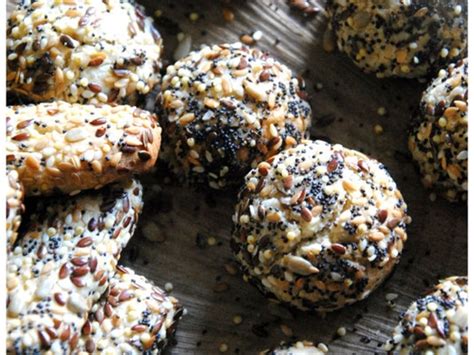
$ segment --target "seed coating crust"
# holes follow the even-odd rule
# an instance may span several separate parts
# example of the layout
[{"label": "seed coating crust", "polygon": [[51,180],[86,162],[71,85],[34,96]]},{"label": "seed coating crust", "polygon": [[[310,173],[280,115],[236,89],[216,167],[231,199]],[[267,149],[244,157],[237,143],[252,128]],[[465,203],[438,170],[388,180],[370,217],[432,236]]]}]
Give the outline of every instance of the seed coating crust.
[{"label": "seed coating crust", "polygon": [[240,185],[245,174],[259,162],[284,149],[295,145],[305,137],[311,121],[311,109],[306,100],[306,94],[303,89],[304,85],[294,76],[289,68],[257,49],[248,47],[240,43],[205,46],[201,50],[192,53],[167,68],[167,73],[163,78],[160,121],[166,133],[163,145],[163,158],[170,164],[176,175],[186,177],[188,181],[207,184],[212,188],[221,189],[231,185]]},{"label": "seed coating crust", "polygon": [[35,102],[46,101],[53,99],[76,103],[124,103],[137,105],[143,96],[150,92],[160,80],[162,41],[159,33],[154,27],[152,18],[144,16],[143,8],[133,1],[113,0],[104,1],[98,0],[33,0],[23,2],[11,15],[7,24],[7,89],[13,92],[27,97]]},{"label": "seed coating crust", "polygon": [[440,72],[423,94],[418,114],[414,121],[409,135],[408,146],[414,159],[418,163],[423,183],[427,188],[433,188],[450,201],[467,200],[468,180],[468,102],[467,98],[468,88],[468,62],[467,58],[454,64],[449,65],[447,69]]},{"label": "seed coating crust", "polygon": [[77,345],[86,318],[93,305],[106,290],[113,275],[121,252],[133,234],[142,205],[142,187],[138,181],[129,180],[110,185],[99,191],[86,192],[78,196],[66,199],[61,198],[38,202],[19,244],[7,257],[7,349],[8,353],[27,354],[36,354],[48,350],[55,354],[70,353]]},{"label": "seed coating crust", "polygon": [[407,237],[405,230],[410,218],[407,214],[407,207],[399,190],[383,165],[359,152],[321,141],[305,141],[294,148],[288,149],[260,164],[247,175],[235,209],[231,248],[244,273],[244,279],[254,283],[264,294],[303,310],[318,311],[332,311],[365,298],[386,278],[398,261]]},{"label": "seed coating crust", "polygon": [[93,352],[107,354],[160,354],[174,334],[177,323],[183,313],[183,309],[176,299],[157,287],[150,281],[139,275],[129,268],[124,268],[119,266],[115,275],[110,281],[110,286],[99,302],[92,307],[88,320],[82,329],[82,335],[78,344],[78,354],[85,354]]},{"label": "seed coating crust", "polygon": [[24,195],[23,187],[20,183],[18,173],[15,171],[9,171],[7,174],[7,182],[8,182],[6,198],[6,228],[7,250],[11,249],[16,240],[18,235],[17,231],[21,223],[21,215],[24,211],[23,199]]},{"label": "seed coating crust", "polygon": [[142,173],[152,168],[156,161],[160,147],[161,131],[155,115],[132,106],[89,105],[71,104],[62,101],[33,105],[8,107],[6,111],[7,123],[7,170],[17,170],[26,195],[46,195],[58,192],[73,194],[86,189],[97,189],[109,183],[136,173]]},{"label": "seed coating crust", "polygon": [[338,49],[349,56],[355,64],[365,72],[374,73],[380,78],[394,76],[410,78],[417,77],[423,77],[436,71],[451,62],[462,58],[466,55],[467,41],[467,0],[412,0],[408,1],[390,0],[386,1],[374,0],[328,0],[327,9],[330,16],[330,28],[335,32]]},{"label": "seed coating crust", "polygon": [[401,319],[394,331],[392,339],[386,343],[386,349],[390,354],[411,355],[432,354],[436,355],[449,354],[468,354],[468,277],[450,277],[441,281],[428,295],[413,302],[405,313],[401,315]]}]

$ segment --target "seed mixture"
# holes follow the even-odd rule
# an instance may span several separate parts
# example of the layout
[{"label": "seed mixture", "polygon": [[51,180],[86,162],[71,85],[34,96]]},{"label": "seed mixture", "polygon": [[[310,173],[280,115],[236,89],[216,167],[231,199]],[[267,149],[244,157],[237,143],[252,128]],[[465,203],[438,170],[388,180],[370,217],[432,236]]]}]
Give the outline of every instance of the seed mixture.
[{"label": "seed mixture", "polygon": [[130,269],[117,266],[117,273],[111,278],[108,289],[99,302],[94,305],[85,324],[82,328],[82,335],[78,343],[77,349],[79,353],[134,354],[159,354],[167,344],[170,337],[174,334],[177,322],[183,314],[183,309],[176,299],[147,280]]},{"label": "seed mixture", "polygon": [[398,261],[407,237],[405,230],[410,218],[407,214],[407,207],[399,190],[383,165],[359,152],[321,141],[305,141],[299,145],[282,152],[260,164],[247,175],[235,209],[231,248],[244,273],[244,279],[254,284],[266,295],[303,310],[322,311],[332,311],[365,298],[384,280]]},{"label": "seed mixture", "polygon": [[71,104],[60,101],[35,105],[6,107],[7,128],[6,157],[8,170],[16,170],[24,187],[26,195],[50,194],[58,191],[69,194],[74,194],[84,189],[98,188],[121,178],[150,170],[155,164],[159,152],[161,130],[156,120],[156,115],[132,106],[87,105]]},{"label": "seed mixture", "polygon": [[423,77],[444,66],[465,56],[467,51],[467,0],[437,0],[431,1],[419,0],[407,1],[391,0],[387,1],[371,0],[366,1],[358,0],[329,0],[327,4],[327,10],[330,17],[330,27],[335,33],[338,48],[349,56],[356,65],[366,72],[375,73],[379,78],[394,76],[410,78]]},{"label": "seed mixture", "polygon": [[299,341],[293,344],[287,344],[283,343],[280,347],[270,350],[266,350],[260,353],[260,355],[323,355],[328,351],[324,352],[312,342],[308,341]]},{"label": "seed mixture", "polygon": [[261,161],[286,148],[294,146],[304,138],[311,121],[311,110],[301,83],[286,66],[280,63],[267,54],[255,48],[249,48],[241,43],[204,46],[200,51],[195,51],[167,68],[162,87],[160,122],[164,130],[163,152],[162,156],[178,176],[186,177],[188,181],[207,184],[212,188],[219,189],[232,185],[241,184],[244,175]]},{"label": "seed mixture", "polygon": [[467,200],[468,178],[468,105],[467,97],[468,89],[468,59],[451,64],[446,70],[442,69],[424,93],[419,107],[419,111],[411,129],[408,145],[414,159],[418,163],[424,185],[429,188],[434,188],[450,201]]},{"label": "seed mixture", "polygon": [[20,243],[7,257],[7,352],[34,354],[50,349],[53,354],[69,353],[77,346],[81,333],[81,329],[92,306],[106,290],[113,275],[121,252],[133,234],[142,205],[142,187],[138,181],[130,180],[108,186],[97,192],[89,192],[67,199],[62,198],[38,201]]},{"label": "seed mixture", "polygon": [[391,354],[407,355],[412,354],[438,355],[445,354],[468,354],[468,277],[450,277],[441,281],[430,294],[412,303],[406,312],[402,314],[400,322],[395,329],[391,340],[386,343],[386,350]]},{"label": "seed mixture", "polygon": [[7,179],[8,185],[6,191],[6,232],[7,250],[11,249],[16,240],[18,235],[17,231],[21,223],[21,215],[24,210],[23,200],[24,194],[23,188],[19,180],[18,173],[15,171],[9,171],[7,174]]},{"label": "seed mixture", "polygon": [[[162,39],[142,7],[133,0],[23,0],[7,22],[7,86],[10,93],[37,102],[55,100],[60,101],[7,108],[7,352],[30,354],[99,353],[110,354],[160,354],[173,336],[178,321],[185,312],[177,300],[167,294],[173,290],[173,283],[164,284],[165,292],[132,270],[116,264],[132,235],[143,204],[141,184],[130,176],[151,170],[157,160],[162,132],[155,115],[130,105],[143,106],[144,99],[160,82]],[[182,180],[221,189],[244,182],[235,211],[231,247],[247,281],[253,283],[267,296],[303,310],[327,312],[366,298],[394,269],[407,238],[406,226],[411,220],[401,193],[383,165],[356,151],[319,141],[305,141],[312,117],[304,82],[271,56],[251,46],[274,34],[262,30],[241,34],[241,43],[206,46],[191,54],[192,35],[179,32],[174,65],[168,66],[157,104],[165,130],[163,158]],[[339,49],[347,53],[358,66],[379,76],[421,77],[466,55],[467,0],[430,1],[328,0],[328,10]],[[419,115],[410,135],[410,151],[419,163],[425,185],[441,189],[449,200],[467,199],[467,58],[442,70],[423,96]],[[452,277],[442,281],[430,295],[411,304],[385,348],[391,353],[432,355],[467,353],[467,277]],[[325,344],[298,340],[260,354],[323,354],[330,351]],[[23,195],[70,194],[67,198],[37,200],[32,216],[26,218],[18,241]],[[321,11],[309,1],[291,0],[286,3],[310,16]],[[200,248],[222,244],[214,236],[204,237],[199,233],[196,242]],[[251,331],[260,338],[269,336],[268,323],[252,324]],[[227,292],[231,286],[218,275],[213,290],[216,294]],[[323,36],[323,47],[329,51],[336,43],[330,30]],[[144,227],[144,236],[151,240],[157,227],[151,220]],[[279,322],[280,334],[293,339],[293,328]],[[226,354],[232,346],[221,341],[214,350]],[[232,22],[235,14],[226,7],[223,12],[224,21]],[[186,19],[199,23],[203,15],[191,11]],[[338,327],[334,338],[346,336],[351,328]],[[224,265],[229,275],[238,273],[232,263]],[[385,131],[380,123],[372,127],[377,136]],[[240,314],[231,318],[236,327],[244,321]],[[389,307],[398,294],[385,294]],[[388,112],[380,106],[376,113],[383,118]],[[372,340],[364,336],[359,340],[366,345]]]},{"label": "seed mixture", "polygon": [[136,104],[157,85],[160,79],[162,40],[159,32],[155,29],[151,18],[146,17],[142,7],[131,0],[33,0],[22,2],[7,20],[7,90],[23,95],[36,102],[56,99],[74,103],[121,103]]}]

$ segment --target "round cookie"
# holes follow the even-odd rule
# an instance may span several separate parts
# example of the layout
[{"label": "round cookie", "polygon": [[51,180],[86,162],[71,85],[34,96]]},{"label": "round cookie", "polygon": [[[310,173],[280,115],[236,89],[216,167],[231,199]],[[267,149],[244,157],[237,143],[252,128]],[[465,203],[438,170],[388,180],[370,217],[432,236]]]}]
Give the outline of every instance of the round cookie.
[{"label": "round cookie", "polygon": [[160,76],[162,41],[159,33],[154,27],[152,19],[144,15],[143,9],[133,1],[113,0],[77,0],[73,1],[33,0],[17,7],[8,20],[7,29],[7,88],[10,92],[24,96],[36,102],[54,99],[67,101],[71,103],[126,103],[134,105],[159,82]]},{"label": "round cookie", "polygon": [[407,355],[412,354],[440,355],[445,354],[467,354],[468,342],[468,277],[449,277],[438,284],[432,292],[412,303],[406,312],[401,315],[401,319],[394,331],[392,339],[386,343],[386,349],[391,354]]},{"label": "round cookie", "polygon": [[260,50],[246,47],[240,43],[205,47],[192,53],[167,68],[167,74],[163,77],[160,121],[166,133],[163,143],[163,157],[178,176],[186,177],[188,181],[207,184],[212,188],[219,189],[232,185],[241,184],[244,175],[259,162],[284,149],[295,145],[304,138],[311,121],[311,108],[305,100],[306,96],[303,86],[287,67]]},{"label": "round cookie", "polygon": [[465,59],[449,66],[447,70],[440,70],[438,75],[423,94],[418,114],[413,124],[409,137],[408,145],[414,159],[418,163],[424,185],[429,188],[434,188],[450,201],[467,200],[468,180],[468,104],[467,100],[468,86],[468,60]]},{"label": "round cookie", "polygon": [[260,352],[259,355],[323,355],[326,353],[315,346],[313,342],[307,341],[299,341],[293,344],[283,343],[277,348]]},{"label": "round cookie", "polygon": [[380,78],[394,76],[410,78],[417,77],[422,77],[439,68],[461,58],[465,55],[467,46],[467,0],[435,0],[431,1],[421,0],[406,1],[358,0],[328,0],[327,8],[330,18],[330,29],[334,31],[339,49],[350,57],[356,65],[365,72],[374,73]]},{"label": "round cookie", "polygon": [[321,141],[305,141],[296,147],[285,151],[260,164],[247,175],[235,209],[231,248],[241,266],[245,279],[256,285],[261,291],[269,296],[303,310],[320,311],[332,311],[365,298],[386,278],[398,261],[407,237],[405,230],[410,218],[407,214],[407,207],[399,190],[383,165],[359,152]]}]

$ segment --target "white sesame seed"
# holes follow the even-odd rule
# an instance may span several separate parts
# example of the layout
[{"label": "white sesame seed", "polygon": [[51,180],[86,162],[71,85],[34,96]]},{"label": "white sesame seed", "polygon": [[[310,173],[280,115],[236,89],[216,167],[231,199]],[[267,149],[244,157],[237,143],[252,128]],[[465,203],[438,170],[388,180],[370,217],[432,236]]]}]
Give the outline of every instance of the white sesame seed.
[{"label": "white sesame seed", "polygon": [[187,143],[189,147],[193,147],[195,143],[195,142],[194,138],[188,138],[187,141]]},{"label": "white sesame seed", "polygon": [[143,91],[143,90],[145,86],[144,82],[142,81],[138,81],[136,85],[137,90],[139,91]]},{"label": "white sesame seed", "polygon": [[326,344],[322,343],[319,343],[317,346],[319,350],[320,350],[324,353],[328,353],[329,350]]},{"label": "white sesame seed", "polygon": [[100,102],[107,102],[108,100],[108,99],[107,95],[101,92],[102,93],[98,93],[97,95],[97,99],[98,98]]},{"label": "white sesame seed", "polygon": [[259,30],[255,31],[252,35],[252,37],[255,41],[259,41],[263,36],[263,33],[260,31]]},{"label": "white sesame seed", "polygon": [[88,79],[86,78],[82,78],[79,82],[80,85],[84,87],[87,87],[89,83]]},{"label": "white sesame seed", "polygon": [[421,326],[426,326],[428,323],[428,319],[425,317],[423,317],[419,319],[419,322]]},{"label": "white sesame seed", "polygon": [[466,150],[462,150],[464,151],[459,152],[457,156],[457,159],[460,160],[467,160],[468,158],[468,151]]},{"label": "white sesame seed", "polygon": [[67,70],[66,73],[66,78],[69,80],[73,80],[75,75],[73,71],[71,70]]},{"label": "white sesame seed", "polygon": [[81,95],[83,97],[87,99],[91,98],[96,95],[94,94],[96,93],[91,92],[93,91],[88,90],[84,90]]},{"label": "white sesame seed", "polygon": [[345,336],[347,332],[345,327],[339,327],[337,330],[337,334],[341,337]]},{"label": "white sesame seed", "polygon": [[70,87],[70,91],[71,95],[76,96],[78,92],[78,89],[76,85],[75,84],[71,84]]},{"label": "white sesame seed", "polygon": [[165,283],[165,287],[164,285],[166,291],[170,293],[171,292],[173,291],[173,284],[170,282]]},{"label": "white sesame seed", "polygon": [[11,61],[11,60],[15,60],[18,56],[14,51],[13,53],[9,54],[7,58],[7,59]]},{"label": "white sesame seed", "polygon": [[446,58],[447,57],[449,53],[448,49],[444,48],[443,48],[440,53],[440,55],[442,58]]}]

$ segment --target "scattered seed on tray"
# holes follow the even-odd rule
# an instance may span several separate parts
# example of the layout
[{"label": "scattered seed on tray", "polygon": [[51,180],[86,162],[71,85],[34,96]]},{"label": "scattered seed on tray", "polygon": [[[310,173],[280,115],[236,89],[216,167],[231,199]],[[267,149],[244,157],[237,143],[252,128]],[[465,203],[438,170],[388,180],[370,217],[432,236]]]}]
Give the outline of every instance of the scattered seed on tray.
[{"label": "scattered seed on tray", "polygon": [[318,355],[322,355],[328,351],[327,347],[321,343],[316,346],[313,342],[307,341],[299,341],[292,343],[282,342],[278,348],[263,351],[258,354],[261,355],[288,355],[297,354]]},{"label": "scattered seed on tray", "polygon": [[230,9],[228,8],[224,8],[222,11],[224,20],[228,22],[230,22],[234,21],[235,17],[235,16],[234,12]]}]

